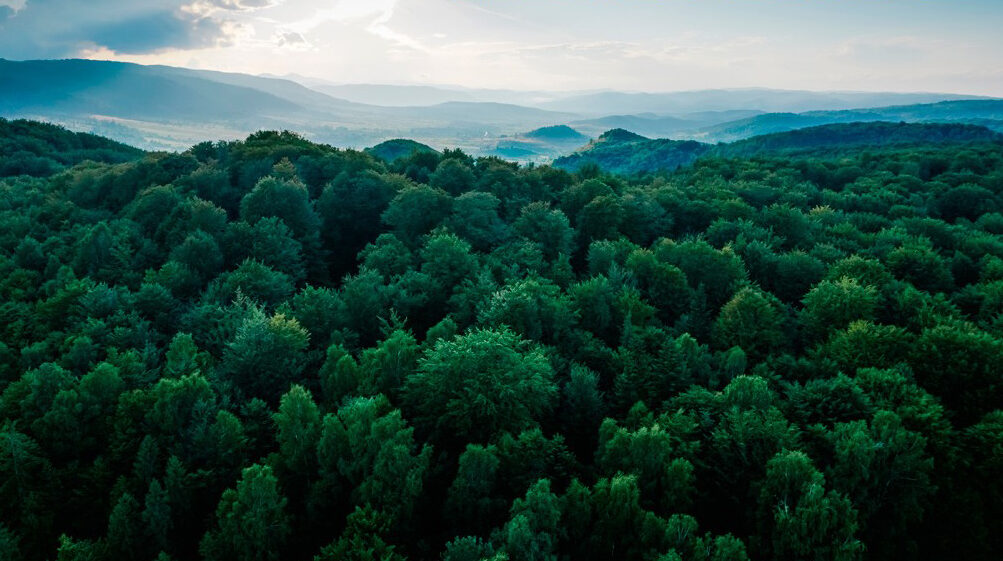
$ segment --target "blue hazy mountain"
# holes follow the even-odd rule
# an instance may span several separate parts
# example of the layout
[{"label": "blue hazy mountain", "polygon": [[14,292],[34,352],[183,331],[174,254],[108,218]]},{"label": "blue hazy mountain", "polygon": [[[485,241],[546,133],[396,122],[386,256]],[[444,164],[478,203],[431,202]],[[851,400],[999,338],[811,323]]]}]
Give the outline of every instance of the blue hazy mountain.
[{"label": "blue hazy mountain", "polygon": [[573,96],[539,104],[542,108],[594,116],[602,116],[614,114],[626,115],[648,113],[677,116],[681,114],[710,111],[751,110],[766,112],[801,112],[817,110],[843,110],[856,108],[929,103],[952,100],[985,99],[981,97],[945,93],[883,93],[861,92],[821,92],[750,88],[657,93],[602,92]]},{"label": "blue hazy mountain", "polygon": [[364,146],[382,140],[404,136],[453,145],[457,139],[507,134],[572,120],[578,116],[511,104],[476,102],[447,102],[430,106],[386,107],[356,103],[329,96],[290,80],[249,75],[113,62],[71,59],[65,60],[12,61],[0,59],[0,116],[38,118],[67,124],[79,129],[93,130],[149,148],[180,148],[203,140],[240,137],[262,128],[298,130],[312,139],[348,146]]},{"label": "blue hazy mountain", "polygon": [[[102,115],[131,119],[210,121],[225,121],[259,115],[264,117],[306,113],[306,107],[290,97],[283,97],[259,88],[211,79],[210,74],[183,69],[112,62],[79,60],[11,61],[0,59],[0,112],[6,115],[74,116],[83,115]],[[221,79],[227,75],[216,73]]]},{"label": "blue hazy mountain", "polygon": [[[180,149],[204,140],[241,138],[258,129],[295,129],[310,139],[345,147],[362,147],[397,138],[410,138],[434,147],[458,147],[476,155],[491,154],[517,159],[544,160],[572,152],[603,131],[620,128],[651,137],[720,142],[826,124],[867,121],[952,122],[979,124],[1003,131],[1003,101],[948,94],[893,94],[842,92],[807,92],[759,89],[647,94],[608,92],[572,94],[407,86],[359,86],[354,93],[356,99],[380,90],[375,99],[395,106],[382,106],[341,99],[289,79],[171,67],[88,60],[0,61],[0,116],[8,118],[35,118],[64,124],[76,130],[94,132],[147,149]],[[546,137],[573,129],[581,137],[551,138]],[[348,92],[350,87],[328,90]]]}]

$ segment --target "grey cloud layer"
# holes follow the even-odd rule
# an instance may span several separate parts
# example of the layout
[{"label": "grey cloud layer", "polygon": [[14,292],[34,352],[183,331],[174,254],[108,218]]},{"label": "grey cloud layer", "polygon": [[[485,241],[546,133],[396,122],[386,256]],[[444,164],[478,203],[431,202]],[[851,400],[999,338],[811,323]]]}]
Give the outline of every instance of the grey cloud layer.
[{"label": "grey cloud layer", "polygon": [[51,58],[76,56],[84,50],[103,47],[121,54],[144,54],[170,48],[189,49],[219,44],[226,41],[225,15],[229,11],[251,9],[269,4],[269,0],[214,0],[200,5],[211,9],[182,9],[192,5],[192,1],[172,0],[91,0],[84,2],[73,0],[29,0],[17,12],[0,5],[0,56],[10,58]]}]

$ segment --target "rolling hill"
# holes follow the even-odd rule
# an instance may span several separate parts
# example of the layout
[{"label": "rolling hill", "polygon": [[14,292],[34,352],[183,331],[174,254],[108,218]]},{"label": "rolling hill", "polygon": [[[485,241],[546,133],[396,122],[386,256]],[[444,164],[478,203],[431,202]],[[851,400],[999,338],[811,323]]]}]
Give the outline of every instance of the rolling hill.
[{"label": "rolling hill", "polygon": [[677,141],[665,139],[651,139],[620,129],[608,131],[580,151],[557,159],[553,162],[554,166],[574,172],[587,164],[595,164],[609,173],[630,175],[670,171],[693,162],[702,157],[749,157],[799,154],[838,155],[844,151],[865,148],[879,148],[929,144],[1003,143],[1003,135],[982,126],[957,123],[900,123],[880,121],[822,125],[784,132],[763,135],[728,143],[715,145],[693,141]]},{"label": "rolling hill", "polygon": [[100,136],[84,133],[76,133],[52,124],[23,120],[10,121],[0,118],[0,177],[21,175],[48,176],[65,168],[87,160],[102,163],[119,163],[138,159],[144,155],[143,151]]},{"label": "rolling hill", "polygon": [[505,138],[499,140],[490,154],[519,161],[527,161],[545,162],[557,157],[571,152],[583,146],[589,141],[589,137],[566,125],[556,125],[536,129],[528,132]]},{"label": "rolling hill", "polygon": [[402,157],[406,157],[418,152],[439,153],[430,146],[411,140],[405,139],[391,139],[364,150],[366,152],[387,162],[392,162]]},{"label": "rolling hill", "polygon": [[681,166],[689,164],[711,149],[710,145],[692,141],[680,141],[665,139],[650,139],[622,129],[614,129],[605,133],[580,151],[557,159],[553,162],[553,166],[573,171],[589,164],[599,165],[605,171],[627,175],[641,173],[671,171]]},{"label": "rolling hill", "polygon": [[29,61],[19,62],[0,60],[0,112],[7,115],[18,114],[56,116],[104,115],[129,119],[146,119],[215,122],[246,118],[251,115],[266,118],[273,116],[305,113],[306,108],[293,101],[258,89],[209,80],[184,69],[174,71],[168,68],[99,61]]},{"label": "rolling hill", "polygon": [[699,140],[726,142],[767,134],[829,124],[876,121],[915,122],[922,123],[935,122],[980,124],[997,131],[1003,131],[1003,100],[960,100],[925,104],[918,104],[836,111],[815,111],[800,113],[770,113],[718,124],[692,133],[688,136]]},{"label": "rolling hill", "polygon": [[823,125],[779,133],[762,135],[718,146],[711,150],[711,154],[732,157],[744,157],[768,154],[792,154],[821,153],[836,154],[847,149],[898,147],[923,144],[959,144],[1003,141],[1003,135],[982,126],[956,123],[912,123],[879,121]]}]

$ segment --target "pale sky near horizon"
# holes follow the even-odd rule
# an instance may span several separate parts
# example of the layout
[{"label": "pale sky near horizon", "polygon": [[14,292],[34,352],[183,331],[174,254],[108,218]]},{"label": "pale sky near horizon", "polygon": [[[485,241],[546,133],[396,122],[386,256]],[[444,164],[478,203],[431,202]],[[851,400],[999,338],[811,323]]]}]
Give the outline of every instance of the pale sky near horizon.
[{"label": "pale sky near horizon", "polygon": [[819,90],[930,91],[1003,96],[1003,0],[128,0],[0,0],[0,58],[19,59],[78,57],[162,64],[257,74],[300,74],[339,83],[453,84],[471,87],[562,90],[589,89],[668,91],[729,87],[764,87]]}]

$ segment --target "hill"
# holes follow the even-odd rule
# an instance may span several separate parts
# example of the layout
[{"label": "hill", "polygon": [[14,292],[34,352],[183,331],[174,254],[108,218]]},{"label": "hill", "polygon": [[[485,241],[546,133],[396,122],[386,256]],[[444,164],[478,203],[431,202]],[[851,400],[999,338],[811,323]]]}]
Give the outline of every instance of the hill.
[{"label": "hill", "polygon": [[616,128],[627,129],[646,136],[655,137],[687,138],[700,129],[714,126],[723,123],[749,118],[764,113],[756,110],[729,110],[727,111],[704,111],[674,115],[660,115],[652,113],[645,113],[629,115],[611,115],[597,118],[575,121],[570,124],[587,133],[597,135],[605,131]]},{"label": "hill", "polygon": [[489,154],[516,161],[544,163],[580,148],[588,142],[589,137],[566,125],[556,125],[539,128],[528,132],[518,134],[498,140]]},{"label": "hill", "polygon": [[650,139],[624,129],[615,129],[605,133],[580,151],[554,160],[554,167],[575,171],[586,165],[594,164],[611,173],[626,175],[670,171],[691,163],[710,149],[709,145],[693,141],[680,141],[664,139]]},{"label": "hill", "polygon": [[980,124],[996,130],[1003,130],[1003,100],[962,100],[935,103],[879,107],[839,111],[815,111],[800,113],[770,113],[718,124],[688,133],[692,138],[718,142],[727,142],[767,134],[826,124],[874,121],[935,122]]},{"label": "hill", "polygon": [[306,113],[307,109],[294,101],[259,89],[211,80],[189,70],[114,62],[70,60],[14,62],[0,59],[0,112],[9,115],[18,114],[64,116],[99,115],[129,119],[215,123],[252,118]]},{"label": "hill", "polygon": [[119,163],[134,160],[143,156],[143,151],[103,137],[84,133],[76,133],[56,125],[34,121],[20,120],[9,121],[0,117],[0,177],[22,175],[47,176],[84,161],[91,161],[103,163]]},{"label": "hill", "polygon": [[785,132],[759,136],[719,146],[712,152],[716,155],[731,157],[746,157],[774,153],[810,153],[828,155],[864,148],[883,148],[932,144],[941,145],[1003,141],[1003,135],[982,126],[963,124],[925,123],[896,123],[880,121],[822,125]]},{"label": "hill", "polygon": [[555,125],[557,126],[542,127],[526,133],[523,136],[527,138],[551,142],[585,142],[589,138],[567,125]]},{"label": "hill", "polygon": [[955,123],[894,123],[878,121],[823,125],[759,136],[730,143],[714,145],[692,141],[678,141],[663,139],[651,139],[620,129],[609,131],[581,150],[554,161],[554,166],[573,171],[587,164],[595,164],[609,173],[628,175],[670,171],[680,166],[692,163],[702,156],[729,157],[776,156],[782,154],[810,154],[827,157],[865,148],[887,148],[922,145],[943,145],[996,142],[1003,141],[1003,135],[983,126]]},{"label": "hill", "polygon": [[387,162],[392,162],[400,158],[412,155],[416,153],[439,153],[430,146],[411,140],[405,139],[391,139],[369,148],[364,151]]}]

